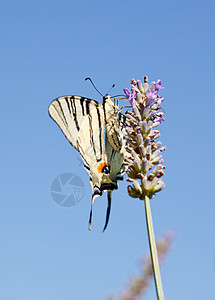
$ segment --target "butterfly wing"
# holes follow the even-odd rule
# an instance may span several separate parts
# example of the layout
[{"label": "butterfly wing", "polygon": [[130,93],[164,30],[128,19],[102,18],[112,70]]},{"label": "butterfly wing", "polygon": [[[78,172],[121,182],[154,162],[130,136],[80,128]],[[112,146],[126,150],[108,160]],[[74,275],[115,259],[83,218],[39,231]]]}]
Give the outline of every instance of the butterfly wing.
[{"label": "butterfly wing", "polygon": [[97,194],[105,190],[105,184],[112,183],[108,176],[103,170],[104,167],[107,160],[105,151],[104,140],[104,114],[102,105],[96,101],[86,98],[75,96],[66,96],[64,97],[59,97],[52,102],[49,107],[49,113],[51,117],[58,125],[71,145],[80,152],[86,168],[91,178],[92,189],[97,188],[96,190]]},{"label": "butterfly wing", "polygon": [[58,125],[71,145],[79,151],[84,162],[86,169],[90,176],[90,180],[92,188],[92,201],[89,224],[89,229],[91,228],[92,208],[93,203],[96,197],[102,195],[103,191],[111,191],[117,188],[116,183],[111,180],[109,176],[110,170],[107,160],[107,157],[105,149],[104,135],[105,119],[103,107],[101,104],[94,100],[77,96],[67,96],[63,97],[59,97],[52,102],[49,107],[49,113],[51,117]]},{"label": "butterfly wing", "polygon": [[49,107],[49,114],[51,117],[57,124],[61,129],[67,139],[72,146],[79,151],[78,144],[78,135],[81,127],[87,116],[89,112],[89,107],[101,107],[101,105],[96,101],[87,98],[76,96],[65,96],[54,99]]}]

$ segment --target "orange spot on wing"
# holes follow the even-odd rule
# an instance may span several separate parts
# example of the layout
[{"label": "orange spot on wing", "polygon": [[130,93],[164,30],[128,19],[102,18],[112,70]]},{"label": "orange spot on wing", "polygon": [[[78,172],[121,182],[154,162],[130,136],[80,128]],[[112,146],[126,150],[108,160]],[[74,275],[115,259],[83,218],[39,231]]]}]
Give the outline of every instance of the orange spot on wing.
[{"label": "orange spot on wing", "polygon": [[101,173],[102,173],[102,171],[105,166],[109,166],[109,164],[105,162],[102,162],[98,167],[98,172]]}]

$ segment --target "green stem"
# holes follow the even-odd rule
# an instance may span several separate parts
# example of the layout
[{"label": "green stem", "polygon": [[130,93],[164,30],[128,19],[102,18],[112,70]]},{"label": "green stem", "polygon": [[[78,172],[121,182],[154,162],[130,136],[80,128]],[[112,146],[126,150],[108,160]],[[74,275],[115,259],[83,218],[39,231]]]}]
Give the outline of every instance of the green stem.
[{"label": "green stem", "polygon": [[159,266],[157,250],[154,233],[153,226],[151,211],[149,198],[146,196],[144,200],[145,204],[146,223],[147,223],[148,234],[150,249],[152,261],[152,265],[154,274],[154,277],[157,295],[157,299],[160,300],[164,300],[164,296],[161,279],[160,270]]}]

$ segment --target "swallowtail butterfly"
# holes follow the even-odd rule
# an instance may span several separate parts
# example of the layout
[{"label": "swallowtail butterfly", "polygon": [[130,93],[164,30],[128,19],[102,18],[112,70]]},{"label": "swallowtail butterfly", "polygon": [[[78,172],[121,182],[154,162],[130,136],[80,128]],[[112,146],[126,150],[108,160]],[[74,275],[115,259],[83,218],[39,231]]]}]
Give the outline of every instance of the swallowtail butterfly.
[{"label": "swallowtail butterfly", "polygon": [[95,198],[102,195],[104,191],[107,191],[108,206],[107,207],[106,219],[103,231],[107,228],[111,206],[111,197],[112,191],[118,188],[117,180],[122,180],[125,170],[122,164],[125,152],[125,141],[123,137],[125,129],[126,117],[119,111],[118,107],[111,100],[110,95],[104,95],[102,104],[94,100],[77,96],[65,96],[57,98],[50,103],[49,110],[49,115],[58,125],[71,145],[79,151],[84,163],[85,168],[89,174],[92,188],[92,199],[89,223],[89,228],[91,231],[92,208]]}]

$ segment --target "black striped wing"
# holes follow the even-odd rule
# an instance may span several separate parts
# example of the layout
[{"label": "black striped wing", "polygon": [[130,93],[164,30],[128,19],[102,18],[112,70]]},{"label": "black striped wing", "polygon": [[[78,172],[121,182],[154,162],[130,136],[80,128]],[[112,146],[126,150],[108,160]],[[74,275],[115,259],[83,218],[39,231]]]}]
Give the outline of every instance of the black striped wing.
[{"label": "black striped wing", "polygon": [[[49,113],[52,119],[56,122],[63,132],[65,136],[72,146],[79,151],[79,142],[78,138],[83,122],[87,127],[89,122],[89,129],[92,131],[93,124],[97,125],[97,128],[101,128],[104,127],[104,117],[102,105],[96,101],[86,98],[75,96],[63,96],[65,97],[60,97],[53,100],[49,107]],[[100,155],[100,149],[97,154]],[[82,130],[83,133],[83,127]],[[96,134],[96,132],[93,133]]]},{"label": "black striped wing", "polygon": [[[124,173],[124,168],[122,164],[124,157],[123,122],[125,117],[117,111],[109,96],[105,96],[104,99],[103,105],[94,100],[77,96],[65,96],[54,99],[49,107],[49,113],[51,117],[58,125],[71,145],[79,151],[84,162],[86,170],[89,172],[92,189],[92,205],[95,198],[101,195],[104,191],[108,191],[108,206],[105,226],[104,229],[106,228],[109,218],[111,199],[111,194],[112,190],[117,189],[117,181],[122,180],[122,176]],[[89,227],[91,226],[92,208],[91,209]]]},{"label": "black striped wing", "polygon": [[99,103],[97,101],[86,98],[75,96],[64,96],[56,99],[49,105],[49,113],[51,117],[58,125],[71,145],[80,152],[86,168],[90,176],[93,191],[93,195],[98,196],[102,194],[103,190],[113,189],[112,183],[107,173],[103,172],[102,166],[107,162],[104,141],[104,128],[105,124],[103,106]]}]

